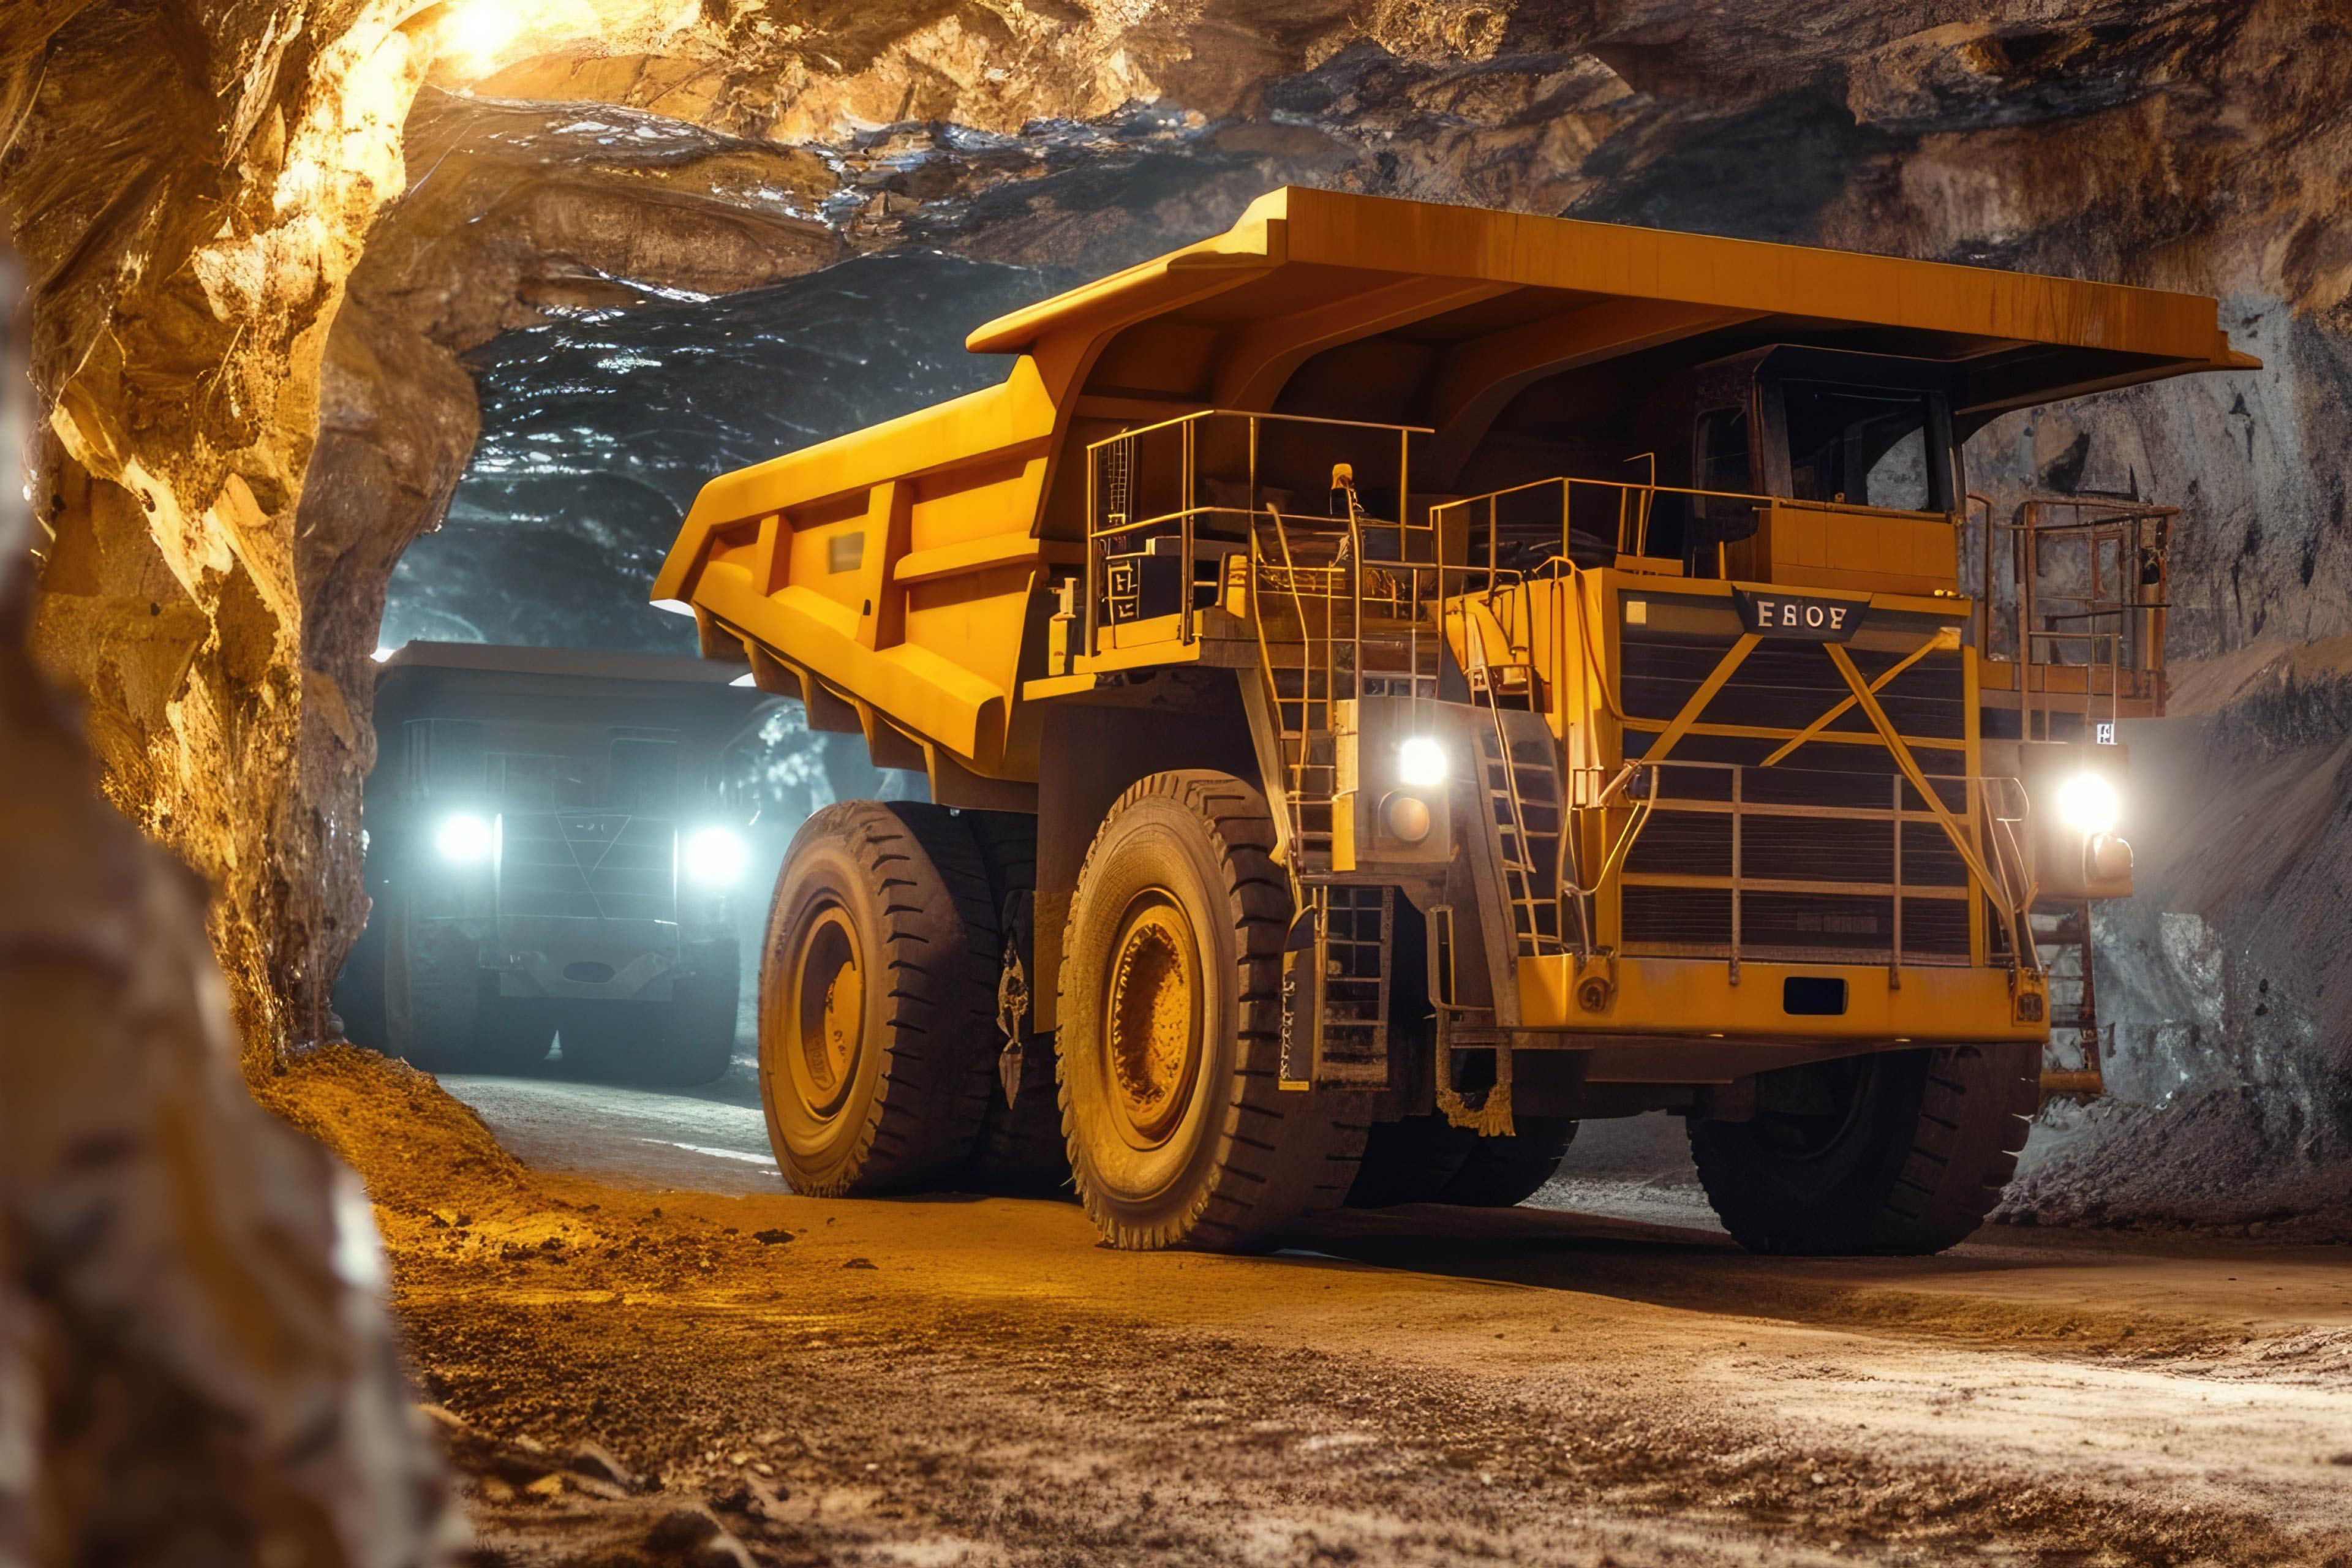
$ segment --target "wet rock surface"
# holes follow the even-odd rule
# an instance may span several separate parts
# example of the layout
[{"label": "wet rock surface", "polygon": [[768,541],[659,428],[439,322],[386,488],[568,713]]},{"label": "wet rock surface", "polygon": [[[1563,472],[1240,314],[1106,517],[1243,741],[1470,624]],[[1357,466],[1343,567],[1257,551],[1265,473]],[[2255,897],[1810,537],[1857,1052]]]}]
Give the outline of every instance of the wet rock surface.
[{"label": "wet rock surface", "polygon": [[[480,394],[483,433],[439,531],[409,549],[395,573],[382,641],[433,638],[693,651],[692,622],[650,609],[645,593],[697,490],[712,476],[996,382],[1002,368],[962,349],[971,324],[1044,297],[1066,282],[1061,275],[918,252],[859,258],[799,280],[709,300],[666,301],[626,311],[600,310],[499,337],[467,356]],[[539,585],[526,599],[513,592],[521,582]]]}]

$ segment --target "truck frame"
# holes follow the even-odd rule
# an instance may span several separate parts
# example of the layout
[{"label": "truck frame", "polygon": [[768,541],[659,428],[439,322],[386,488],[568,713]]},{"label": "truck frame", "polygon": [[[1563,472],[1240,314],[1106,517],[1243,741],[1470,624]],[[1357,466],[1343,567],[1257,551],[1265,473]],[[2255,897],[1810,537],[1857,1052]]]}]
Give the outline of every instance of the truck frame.
[{"label": "truck frame", "polygon": [[703,652],[805,702],[812,727],[862,733],[877,764],[924,771],[934,806],[835,806],[804,826],[782,871],[761,963],[760,1076],[778,1157],[796,1190],[830,1194],[1067,1176],[1115,1245],[1260,1247],[1337,1203],[1517,1203],[1552,1173],[1579,1120],[1666,1110],[1685,1116],[1701,1178],[1729,1231],[1750,1248],[1797,1253],[1938,1250],[1980,1224],[2008,1179],[2040,1093],[2096,1090],[2088,910],[2131,889],[2118,722],[2162,712],[2170,509],[2126,498],[1972,496],[1961,444],[1998,414],[2185,373],[2242,369],[2209,299],[2004,272],[1293,188],[1262,196],[1230,231],[982,326],[968,346],[1017,356],[1004,384],[710,481],[652,589],[696,616]]}]

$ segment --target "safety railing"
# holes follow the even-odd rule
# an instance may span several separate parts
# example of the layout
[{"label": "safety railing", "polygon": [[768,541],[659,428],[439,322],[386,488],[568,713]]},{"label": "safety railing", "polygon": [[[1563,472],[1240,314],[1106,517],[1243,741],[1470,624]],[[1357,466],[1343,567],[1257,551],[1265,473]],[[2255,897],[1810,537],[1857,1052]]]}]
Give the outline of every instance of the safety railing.
[{"label": "safety railing", "polygon": [[[1769,498],[1642,482],[1555,476],[1433,507],[1430,519],[1440,547],[1440,562],[1463,571],[1535,573],[1559,563],[1604,563],[1621,555],[1647,556],[1656,536],[1671,531],[1680,542],[1706,537],[1715,548],[1718,576],[1722,574],[1722,542],[1753,533],[1759,513],[1774,504]],[[1586,562],[1578,561],[1579,537],[1585,541]]]},{"label": "safety railing", "polygon": [[[1363,559],[1368,539],[1381,553],[1401,559],[1408,552],[1403,535],[1427,531],[1412,521],[1409,443],[1419,428],[1298,416],[1206,410],[1130,430],[1088,446],[1085,651],[1098,654],[1104,626],[1173,616],[1172,639],[1188,645],[1199,636],[1201,613],[1217,603],[1231,556],[1249,553],[1262,521],[1271,516],[1296,539],[1317,538],[1322,549],[1307,569],[1327,574],[1317,592],[1328,598]],[[1298,504],[1327,476],[1321,516]],[[1375,496],[1391,521],[1368,519],[1362,510],[1364,496]],[[1300,588],[1301,582],[1275,583],[1277,593]]]},{"label": "safety railing", "polygon": [[2031,739],[2048,735],[2052,712],[2082,713],[2090,722],[2112,722],[2126,700],[2161,704],[2166,695],[2165,646],[2168,608],[2168,555],[2179,509],[2104,498],[2032,498],[2017,504],[2009,521],[1999,520],[1990,497],[1969,496],[1969,522],[1979,531],[1981,552],[1977,642],[1989,663],[2013,665],[2023,732]]}]

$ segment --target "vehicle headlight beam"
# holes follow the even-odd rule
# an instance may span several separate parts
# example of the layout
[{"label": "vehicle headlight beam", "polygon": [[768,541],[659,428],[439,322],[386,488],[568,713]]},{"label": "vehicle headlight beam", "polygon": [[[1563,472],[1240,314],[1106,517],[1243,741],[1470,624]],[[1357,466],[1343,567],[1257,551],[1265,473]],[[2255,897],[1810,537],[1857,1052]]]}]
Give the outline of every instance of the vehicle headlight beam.
[{"label": "vehicle headlight beam", "polygon": [[494,847],[495,837],[491,824],[481,816],[468,813],[454,813],[441,819],[435,828],[433,841],[436,851],[444,861],[459,866],[476,866],[489,860]]},{"label": "vehicle headlight beam", "polygon": [[2113,832],[2119,817],[2120,801],[2113,783],[2098,773],[2084,771],[2065,781],[2057,791],[2056,806],[2059,820],[2071,830],[2088,837]]},{"label": "vehicle headlight beam", "polygon": [[724,826],[709,826],[691,830],[680,845],[681,868],[687,879],[704,889],[718,889],[731,886],[740,879],[749,866],[749,852],[740,836]]},{"label": "vehicle headlight beam", "polygon": [[1436,739],[1427,736],[1413,736],[1404,740],[1399,746],[1397,759],[1399,783],[1412,788],[1432,788],[1445,784],[1448,777],[1448,760],[1444,747]]}]

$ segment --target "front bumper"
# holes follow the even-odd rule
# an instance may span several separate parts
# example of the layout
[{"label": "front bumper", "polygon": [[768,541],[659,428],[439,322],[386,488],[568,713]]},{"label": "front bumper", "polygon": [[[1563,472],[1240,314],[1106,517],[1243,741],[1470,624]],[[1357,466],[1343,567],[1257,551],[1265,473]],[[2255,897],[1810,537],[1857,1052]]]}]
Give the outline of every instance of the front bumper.
[{"label": "front bumper", "polygon": [[667,1002],[678,985],[704,973],[733,975],[736,938],[723,928],[677,925],[664,921],[590,920],[562,917],[511,917],[497,921],[469,919],[437,921],[471,944],[478,967],[498,974],[498,993],[501,997],[622,1002]]},{"label": "front bumper", "polygon": [[[1521,1029],[1568,1033],[1559,1045],[1576,1049],[1580,1035],[1649,1041],[1707,1040],[1838,1047],[2045,1040],[2048,1035],[2046,984],[2036,974],[2013,975],[2005,968],[1910,965],[1895,972],[1885,966],[1742,962],[1735,980],[1730,964],[1711,959],[1631,958],[1578,963],[1573,953],[1519,958],[1517,967]],[[1839,1011],[1815,1011],[1835,1000]]]}]

